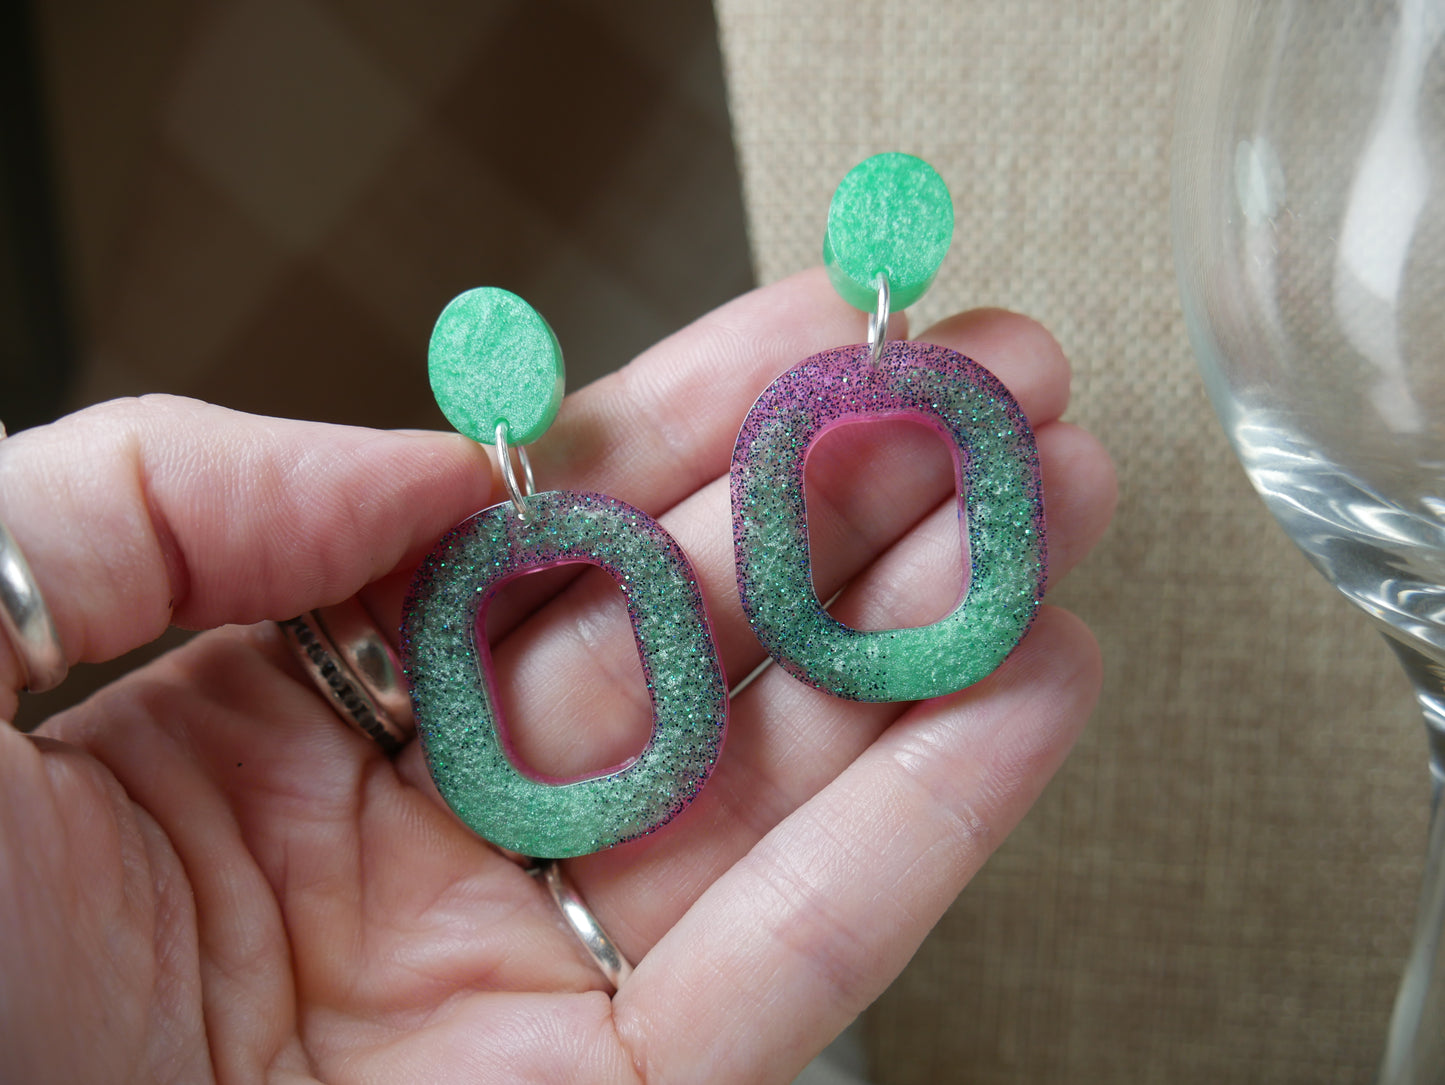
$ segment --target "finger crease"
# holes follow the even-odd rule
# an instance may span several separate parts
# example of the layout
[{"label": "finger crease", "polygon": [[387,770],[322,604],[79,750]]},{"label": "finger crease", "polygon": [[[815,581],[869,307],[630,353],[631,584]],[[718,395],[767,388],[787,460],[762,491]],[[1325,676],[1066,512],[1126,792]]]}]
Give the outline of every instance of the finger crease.
[{"label": "finger crease", "polygon": [[161,502],[157,499],[152,483],[151,473],[146,465],[143,452],[137,439],[132,450],[139,487],[151,531],[165,568],[169,594],[168,605],[171,616],[187,603],[191,590],[192,580],[187,559]]}]

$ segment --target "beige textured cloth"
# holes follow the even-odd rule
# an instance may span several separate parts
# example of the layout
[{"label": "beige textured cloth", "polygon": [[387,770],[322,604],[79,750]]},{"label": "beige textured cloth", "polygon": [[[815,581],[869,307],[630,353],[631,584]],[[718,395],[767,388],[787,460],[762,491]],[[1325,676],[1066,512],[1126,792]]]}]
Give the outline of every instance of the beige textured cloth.
[{"label": "beige textured cloth", "polygon": [[1182,0],[843,2],[839,0],[718,0],[718,10],[756,263],[763,282],[817,261],[830,190],[853,163],[871,153],[902,148],[931,160],[951,186],[958,214],[954,248],[913,327],[954,309],[997,304],[1033,313],[1056,333],[1077,368],[1071,417],[1103,438],[1120,466],[1121,507],[1106,543],[1054,596],[1092,624],[1106,653],[1107,689],[1088,734],[1044,799],[955,906],[902,977],[868,1014],[867,1032],[878,1082],[1361,1082],[1375,1069],[1415,906],[1427,797],[1422,734],[1401,673],[1368,622],[1322,581],[1267,516],[1231,455],[1197,378],[1176,300],[1168,224],[1168,163],[1176,68],[1185,46]]}]

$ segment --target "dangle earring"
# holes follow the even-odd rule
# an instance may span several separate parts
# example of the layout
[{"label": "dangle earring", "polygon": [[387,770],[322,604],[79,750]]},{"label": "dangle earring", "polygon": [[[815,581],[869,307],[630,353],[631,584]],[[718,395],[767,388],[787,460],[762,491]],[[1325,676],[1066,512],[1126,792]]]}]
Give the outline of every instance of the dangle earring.
[{"label": "dangle earring", "polygon": [[[737,578],[742,606],[760,643],[783,668],[807,684],[850,700],[880,702],[922,699],[957,691],[989,675],[1023,637],[1035,614],[1045,586],[1046,560],[1041,485],[1034,437],[1017,402],[991,373],[965,356],[941,346],[886,338],[890,307],[906,307],[927,291],[950,243],[953,229],[952,203],[944,182],[928,164],[908,154],[878,154],[855,167],[839,185],[830,208],[823,252],[833,286],[848,303],[870,313],[867,343],[833,349],[805,359],[768,386],[746,417],[734,448],[730,479]],[[803,476],[806,454],[823,432],[841,423],[900,416],[921,419],[950,443],[954,458],[960,526],[967,544],[966,588],[952,613],[929,626],[865,632],[843,625],[825,611],[812,582]]]},{"label": "dangle earring", "polygon": [[[719,755],[728,716],[727,690],[696,576],[678,545],[654,519],[621,501],[599,494],[567,491],[534,492],[531,466],[523,446],[539,437],[555,418],[564,390],[561,352],[550,327],[525,301],[504,290],[483,287],[456,297],[439,316],[429,347],[429,377],[439,405],[455,429],[479,442],[496,445],[509,500],[483,510],[445,534],[418,569],[405,606],[400,644],[425,758],[442,797],[469,827],[501,848],[539,859],[584,855],[652,832],[685,808],[700,791]],[[519,766],[501,718],[490,650],[478,620],[500,586],[520,575],[572,562],[594,564],[610,574],[624,596],[653,710],[653,732],[641,755],[600,775],[568,781],[543,778]],[[512,462],[513,450],[523,467],[520,481]]]}]

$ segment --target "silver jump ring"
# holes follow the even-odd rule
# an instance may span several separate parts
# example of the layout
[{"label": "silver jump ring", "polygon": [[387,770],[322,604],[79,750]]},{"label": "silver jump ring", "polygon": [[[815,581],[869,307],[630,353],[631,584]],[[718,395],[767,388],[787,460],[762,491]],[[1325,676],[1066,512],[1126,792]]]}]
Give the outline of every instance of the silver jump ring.
[{"label": "silver jump ring", "polygon": [[313,684],[325,695],[345,722],[377,744],[387,755],[397,754],[415,729],[410,697],[391,647],[358,600],[353,598],[336,605],[318,609],[278,623]]},{"label": "silver jump ring", "polygon": [[512,461],[512,446],[508,443],[508,424],[503,419],[496,427],[495,439],[503,481],[520,519],[527,520],[530,511],[526,499],[535,492],[535,482],[529,456],[523,446],[516,446],[515,450],[523,470],[523,481],[519,484]]},{"label": "silver jump ring", "polygon": [[63,681],[69,671],[66,656],[52,617],[22,551],[8,529],[0,522],[0,624],[12,644],[26,691],[37,693],[53,689]]},{"label": "silver jump ring", "polygon": [[555,859],[544,862],[537,868],[558,907],[588,954],[615,991],[632,974],[632,966],[623,956],[561,870],[559,863]]},{"label": "silver jump ring", "polygon": [[886,275],[878,276],[878,290],[876,310],[869,314],[867,339],[872,360],[875,364],[880,360],[885,346],[891,306],[891,294],[890,285]]}]

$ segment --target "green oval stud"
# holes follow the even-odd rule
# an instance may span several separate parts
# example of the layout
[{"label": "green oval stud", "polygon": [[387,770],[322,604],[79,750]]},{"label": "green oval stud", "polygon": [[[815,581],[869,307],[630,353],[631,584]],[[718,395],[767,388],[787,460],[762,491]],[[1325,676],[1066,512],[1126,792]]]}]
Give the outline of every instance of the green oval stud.
[{"label": "green oval stud", "polygon": [[888,276],[893,311],[915,303],[930,287],[951,243],[954,223],[952,200],[942,179],[928,163],[912,155],[895,152],[872,156],[854,167],[840,183],[831,201],[822,257],[838,294],[854,307],[871,312],[876,308],[878,275]]},{"label": "green oval stud", "polygon": [[493,445],[498,423],[507,422],[509,443],[519,445],[530,443],[544,433],[554,419],[564,394],[564,369],[560,345],[548,324],[529,304],[511,292],[496,287],[480,287],[456,296],[439,315],[428,346],[428,371],[434,397],[451,425],[459,432],[481,443]]}]

